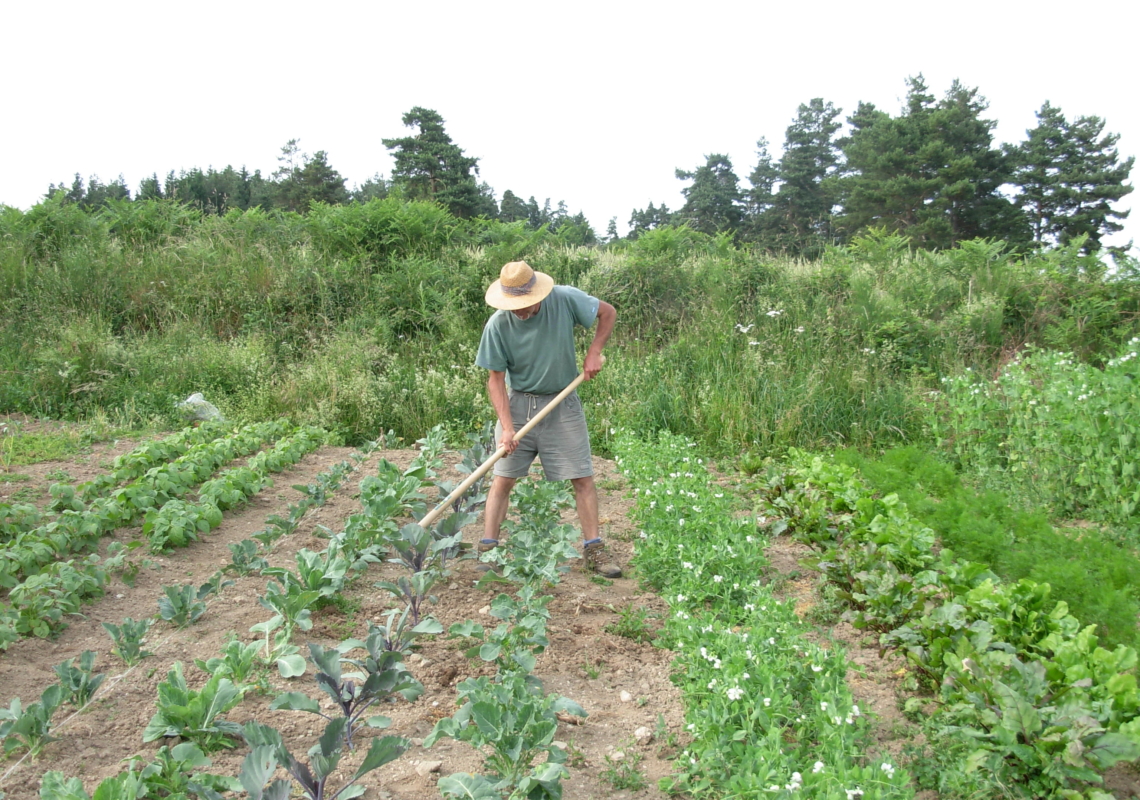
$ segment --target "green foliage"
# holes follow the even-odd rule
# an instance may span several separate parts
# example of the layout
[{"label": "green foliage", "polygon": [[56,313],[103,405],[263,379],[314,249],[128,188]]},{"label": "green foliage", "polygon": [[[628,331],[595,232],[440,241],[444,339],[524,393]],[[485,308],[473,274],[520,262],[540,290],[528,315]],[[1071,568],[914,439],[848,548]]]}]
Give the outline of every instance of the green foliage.
[{"label": "green foliage", "polygon": [[1136,651],[1121,644],[1111,651],[1098,647],[1093,626],[1082,627],[1065,604],[1051,601],[1049,585],[1023,579],[1014,584],[1000,582],[982,565],[957,561],[948,549],[934,557],[929,534],[894,496],[873,497],[852,469],[823,458],[791,452],[791,465],[768,476],[764,511],[783,517],[785,525],[823,551],[817,565],[852,607],[854,624],[883,631],[883,647],[898,646],[940,692],[941,705],[936,710],[937,737],[969,737],[978,747],[950,772],[959,776],[983,769],[995,785],[1017,785],[1033,796],[1053,796],[1072,786],[1100,785],[1100,772],[1119,761],[1140,755],[1140,699],[1134,674]]},{"label": "green foliage", "polygon": [[198,589],[188,583],[180,586],[163,586],[164,597],[159,598],[158,604],[160,617],[180,628],[184,628],[198,621],[206,610],[205,598],[210,592],[208,588]]},{"label": "green foliage", "polygon": [[1101,369],[1075,361],[1070,354],[1032,350],[1006,365],[994,381],[981,380],[972,372],[943,379],[940,403],[931,409],[930,423],[940,443],[948,446],[963,469],[990,486],[1013,489],[1017,494],[1047,507],[1057,516],[1086,514],[1132,529],[1140,518],[1140,470],[1134,455],[1134,444],[1140,434],[1137,396],[1131,367],[1140,338],[1134,337]]},{"label": "green foliage", "polygon": [[[371,728],[387,728],[391,723],[390,719],[380,715],[364,716],[378,703],[395,700],[397,695],[414,702],[423,692],[423,687],[404,667],[402,653],[387,649],[379,631],[373,627],[367,640],[347,640],[335,648],[326,648],[310,642],[310,659],[315,667],[317,684],[332,700],[343,716],[345,723],[343,729],[344,745],[353,750],[353,734],[362,722]],[[332,717],[322,712],[317,702],[301,692],[291,692],[278,696],[271,704],[271,709],[299,710],[316,714],[332,721]],[[366,651],[364,658],[350,658],[346,654],[358,648]],[[357,668],[353,672],[342,672],[342,663]]]},{"label": "green foliage", "polygon": [[86,706],[105,679],[105,674],[94,674],[93,671],[96,655],[93,651],[87,650],[80,654],[78,665],[74,664],[74,659],[68,659],[53,668],[64,691],[66,699],[79,709]]},{"label": "green foliage", "polygon": [[459,218],[466,218],[481,215],[494,216],[497,212],[492,199],[483,197],[475,181],[478,170],[478,159],[465,156],[462,149],[455,145],[444,129],[444,120],[436,111],[415,106],[403,116],[403,125],[418,129],[416,135],[382,140],[385,147],[392,151],[395,164],[392,174],[393,182],[402,188],[410,199],[435,201]]},{"label": "green foliage", "polygon": [[222,655],[204,660],[196,659],[194,664],[208,675],[230,679],[241,691],[253,686],[262,686],[264,682],[260,675],[263,664],[259,657],[262,647],[261,642],[244,643],[232,635],[222,650]]},{"label": "green foliage", "polygon": [[[773,587],[756,576],[764,570],[763,540],[753,517],[740,519],[687,440],[665,434],[648,443],[619,430],[615,444],[620,470],[635,487],[635,516],[643,530],[637,544],[636,562],[671,607],[659,640],[676,653],[672,674],[685,700],[688,744],[674,762],[677,773],[661,781],[662,790],[699,797],[786,795],[842,798],[857,791],[865,798],[913,797],[907,772],[885,760],[869,758],[868,726],[846,683],[849,666],[841,647],[821,648],[795,613],[794,604],[776,598]],[[609,771],[617,782],[636,781],[636,753],[626,750],[627,766],[611,758]]]},{"label": "green foliage", "polygon": [[121,658],[127,666],[133,666],[146,657],[154,654],[146,651],[142,647],[147,633],[152,623],[151,619],[134,620],[128,617],[124,619],[121,626],[105,622],[101,624],[113,641],[112,652]]},{"label": "green foliage", "polygon": [[849,121],[854,126],[850,135],[841,141],[848,177],[842,182],[843,214],[839,224],[849,237],[871,226],[884,226],[890,231],[904,233],[922,248],[947,248],[962,240],[989,237],[1023,241],[1029,237],[1024,221],[1011,203],[998,190],[1010,177],[1010,168],[1002,151],[992,147],[992,130],[996,122],[981,118],[988,105],[975,89],[968,89],[955,80],[941,102],[934,100],[921,76],[909,78],[906,105],[899,117],[892,117],[867,103],[861,103]]},{"label": "green foliage", "polygon": [[[497,797],[506,794],[554,800],[561,798],[561,780],[570,775],[563,765],[567,753],[552,744],[558,726],[557,713],[564,712],[584,717],[587,713],[570,699],[553,695],[545,695],[523,674],[513,674],[496,683],[485,677],[467,679],[458,685],[460,709],[451,717],[440,720],[424,742],[424,747],[430,747],[443,736],[466,742],[488,754],[485,762],[494,779],[462,774],[452,775],[446,785],[441,779],[440,788],[445,795],[460,797],[475,796]],[[535,767],[534,761],[545,753],[546,761]]]},{"label": "green foliage", "polygon": [[692,181],[692,185],[681,190],[686,202],[676,216],[680,221],[698,231],[712,235],[722,232],[731,232],[739,227],[742,219],[741,196],[737,178],[729,158],[722,154],[706,155],[706,164],[691,172],[678,169],[675,174],[678,179]]},{"label": "green foliage", "polygon": [[1036,244],[1051,242],[1067,244],[1085,236],[1080,246],[1089,251],[1099,250],[1102,236],[1123,230],[1119,220],[1129,213],[1117,211],[1110,205],[1133,191],[1126,182],[1136,158],[1130,156],[1121,163],[1117,148],[1119,134],[1102,134],[1106,123],[1096,116],[1082,116],[1070,122],[1059,109],[1046,102],[1037,113],[1037,126],[1027,132],[1027,139],[1015,148],[1009,148],[1015,165],[1014,180],[1020,191],[1016,200],[1027,214]]},{"label": "green foliage", "polygon": [[350,778],[334,791],[328,784],[340,763],[346,720],[342,717],[329,722],[317,743],[309,752],[309,764],[305,764],[292,755],[284,745],[280,733],[269,726],[254,722],[247,723],[242,734],[252,750],[244,761],[239,780],[253,800],[288,800],[291,786],[288,780],[278,779],[266,785],[279,764],[289,773],[307,800],[348,800],[362,795],[366,788],[354,782],[368,773],[396,759],[412,745],[408,740],[394,736],[374,737],[371,742],[369,750]]},{"label": "green foliage", "polygon": [[240,737],[242,729],[240,725],[226,721],[220,717],[242,701],[242,691],[227,678],[215,675],[198,691],[190,690],[185,681],[181,662],[175,662],[166,679],[158,685],[157,711],[143,732],[143,743],[176,736],[195,743],[206,752],[236,746],[231,737]]},{"label": "green foliage", "polygon": [[655,635],[655,631],[648,621],[652,615],[646,607],[637,607],[630,603],[617,612],[620,618],[604,627],[607,632],[638,642],[646,643],[652,641]]},{"label": "green foliage", "polygon": [[[212,762],[195,742],[182,742],[172,747],[164,745],[155,753],[153,760],[148,763],[137,757],[130,760],[130,773],[136,774],[145,793],[140,796],[151,798],[168,798],[197,797],[203,800],[215,800],[222,791],[240,791],[242,787],[236,778],[199,771],[210,767]],[[100,794],[97,788],[96,797]]]},{"label": "green foliage", "polygon": [[1136,627],[1138,605],[1133,590],[1133,576],[1140,571],[1140,561],[1096,533],[1086,530],[1059,530],[1050,525],[1043,514],[1022,511],[1012,507],[1007,497],[995,491],[977,492],[964,485],[955,471],[935,456],[915,448],[899,448],[874,459],[849,451],[837,454],[838,460],[856,467],[874,490],[883,494],[896,493],[916,517],[935,531],[940,542],[962,558],[984,564],[999,576],[1014,582],[1023,578],[1052,585],[1052,598],[1065,603],[1077,618],[1096,625],[1107,645],[1127,644],[1136,648],[1140,643]]},{"label": "green foliage", "polygon": [[53,684],[44,691],[39,701],[31,703],[25,707],[18,698],[13,699],[7,709],[0,707],[0,741],[6,756],[20,750],[27,750],[29,757],[37,758],[43,747],[57,738],[50,735],[53,715],[66,698],[66,689],[59,684]]},{"label": "green foliage", "polygon": [[618,791],[639,791],[646,788],[648,782],[639,767],[643,759],[643,755],[632,749],[634,743],[626,743],[621,750],[603,757],[607,767],[600,773],[600,777]]}]

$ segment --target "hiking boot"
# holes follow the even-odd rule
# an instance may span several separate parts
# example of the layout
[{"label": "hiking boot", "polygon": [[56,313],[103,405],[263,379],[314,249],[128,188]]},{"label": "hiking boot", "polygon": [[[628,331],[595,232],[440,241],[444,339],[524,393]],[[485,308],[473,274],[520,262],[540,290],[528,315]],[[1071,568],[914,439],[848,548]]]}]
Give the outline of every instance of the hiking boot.
[{"label": "hiking boot", "polygon": [[583,557],[587,570],[608,579],[622,578],[622,569],[609,558],[608,552],[602,540],[598,538],[585,543],[583,547]]},{"label": "hiking boot", "polygon": [[[481,556],[485,553],[489,552],[497,547],[499,543],[498,540],[485,538],[480,540],[477,546],[477,553]],[[490,564],[483,562],[479,562],[476,566],[477,571],[484,573],[492,571],[495,568]]]}]

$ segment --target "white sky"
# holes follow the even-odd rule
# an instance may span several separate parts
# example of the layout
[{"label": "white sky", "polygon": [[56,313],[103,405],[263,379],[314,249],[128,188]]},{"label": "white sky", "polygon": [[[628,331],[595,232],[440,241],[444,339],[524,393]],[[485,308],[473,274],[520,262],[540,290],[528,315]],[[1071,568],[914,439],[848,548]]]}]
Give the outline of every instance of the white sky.
[{"label": "white sky", "polygon": [[[132,189],[153,172],[233,164],[272,173],[282,144],[297,137],[304,152],[325,150],[350,187],[393,165],[381,138],[406,135],[400,116],[415,105],[439,111],[454,142],[479,160],[481,177],[497,191],[566,201],[571,213],[583,210],[601,235],[612,216],[624,232],[632,209],[665,202],[672,209],[683,204],[674,168],[693,169],[710,153],[728,153],[743,186],[756,163],[756,139],[767,137],[775,158],[799,104],[820,96],[850,114],[861,99],[895,115],[905,98],[905,77],[922,72],[933,94],[940,97],[956,77],[988,98],[997,141],[1020,142],[1046,99],[1069,116],[1097,115],[1117,134],[1122,158],[1140,152],[1137,61],[1131,47],[1140,6],[1119,0],[1074,5],[1053,0],[963,0],[954,4],[871,0],[863,2],[649,2],[580,0],[576,2],[249,2],[12,2],[0,18],[0,68],[5,76],[4,120],[0,126],[0,203],[26,208],[40,200],[49,185],[95,174],[106,182],[122,174]],[[1140,242],[1140,213],[1110,243]],[[1135,204],[1131,194],[1118,207]]]}]

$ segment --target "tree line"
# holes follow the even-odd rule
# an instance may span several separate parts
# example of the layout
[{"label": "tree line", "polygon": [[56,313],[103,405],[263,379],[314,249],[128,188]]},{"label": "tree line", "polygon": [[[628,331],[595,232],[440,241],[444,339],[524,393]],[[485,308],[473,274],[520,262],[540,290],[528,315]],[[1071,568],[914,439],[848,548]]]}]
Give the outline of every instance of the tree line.
[{"label": "tree line", "polygon": [[[842,125],[842,110],[819,97],[801,105],[787,130],[779,159],[770,154],[767,139],[758,140],[757,162],[743,187],[727,154],[710,154],[697,168],[674,172],[685,184],[681,209],[651,204],[630,214],[628,240],[663,225],[685,225],[704,233],[725,235],[762,249],[809,257],[872,228],[905,235],[916,248],[943,249],[974,238],[1000,239],[1021,250],[1082,240],[1088,253],[1100,250],[1104,236],[1120,231],[1127,214],[1112,205],[1133,190],[1128,181],[1135,158],[1120,159],[1117,134],[1105,133],[1102,118],[1084,115],[1071,120],[1047,101],[1037,113],[1037,124],[1020,144],[995,144],[992,133],[997,122],[983,117],[989,105],[977,90],[955,81],[941,99],[934,97],[921,75],[908,79],[905,106],[895,116],[862,101]],[[447,135],[444,119],[434,110],[415,107],[401,117],[410,134],[381,140],[395,160],[390,179],[378,174],[350,190],[323,150],[311,155],[301,152],[296,138],[285,143],[272,176],[232,168],[182,171],[143,179],[135,200],[169,199],[215,214],[256,207],[305,213],[313,203],[342,204],[392,196],[437,202],[459,219],[484,218],[520,223],[535,231],[545,226],[571,244],[595,244],[599,238],[581,211],[571,216],[565,202],[526,200],[507,189],[498,201],[493,188],[479,178],[478,158],[469,156]],[[71,186],[51,184],[48,193],[89,208],[132,199],[123,177],[106,185],[93,176],[86,184],[77,173]],[[612,242],[620,238],[613,217],[602,240]]]},{"label": "tree line", "polygon": [[811,256],[828,244],[839,244],[872,227],[906,235],[917,248],[942,249],[975,238],[1001,239],[1018,249],[1067,244],[1083,237],[1086,252],[1100,250],[1105,235],[1120,231],[1128,212],[1115,210],[1112,205],[1133,190],[1127,182],[1135,158],[1120,159],[1117,134],[1104,133],[1105,123],[1100,117],[1084,116],[1071,120],[1047,101],[1036,114],[1037,123],[1020,145],[994,144],[992,131],[997,122],[983,118],[988,105],[978,91],[955,81],[941,99],[934,98],[921,75],[908,79],[905,106],[895,117],[868,103],[861,103],[846,121],[850,129],[841,135],[840,109],[818,97],[801,106],[787,130],[780,159],[773,159],[765,139],[758,141],[758,160],[743,189],[727,155],[711,154],[696,170],[676,170],[676,177],[686,182],[683,207],[673,212],[664,205],[635,210],[630,219],[631,237],[663,224],[683,223],[707,233],[726,233],[766,249]]}]

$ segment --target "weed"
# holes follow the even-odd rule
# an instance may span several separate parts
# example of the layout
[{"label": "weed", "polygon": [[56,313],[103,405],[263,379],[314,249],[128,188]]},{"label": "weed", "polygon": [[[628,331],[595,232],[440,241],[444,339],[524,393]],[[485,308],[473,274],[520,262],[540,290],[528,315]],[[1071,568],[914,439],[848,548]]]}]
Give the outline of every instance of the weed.
[{"label": "weed", "polygon": [[649,625],[648,620],[653,616],[649,610],[644,607],[636,607],[631,603],[618,612],[619,619],[605,627],[605,631],[637,642],[646,643],[652,641],[656,634],[653,628]]},{"label": "weed", "polygon": [[600,777],[612,785],[615,790],[639,791],[647,786],[646,778],[639,768],[644,756],[635,750],[632,742],[627,742],[625,746],[609,755],[603,756],[607,766],[601,773]]},{"label": "weed", "polygon": [[591,582],[604,587],[608,587],[613,585],[613,580],[608,579],[600,575],[592,574],[589,578]]},{"label": "weed", "polygon": [[657,757],[663,759],[672,759],[676,754],[679,744],[676,733],[670,730],[665,721],[664,715],[659,713],[656,722],[654,737],[657,742]]},{"label": "weed", "polygon": [[606,665],[604,661],[600,659],[596,659],[592,664],[589,661],[585,662],[581,665],[587,676],[591,680],[597,679],[602,673]]},{"label": "weed", "polygon": [[14,502],[28,503],[33,502],[43,495],[43,489],[29,486],[25,486],[13,493],[10,498]]},{"label": "weed", "polygon": [[11,473],[3,475],[4,482],[9,483],[32,481],[32,476],[24,473]]},{"label": "weed", "polygon": [[586,766],[587,762],[584,751],[572,739],[565,748],[566,758],[566,765],[573,768],[580,768]]},{"label": "weed", "polygon": [[71,475],[65,470],[61,469],[56,469],[45,474],[45,479],[55,482],[71,482],[73,479]]}]

